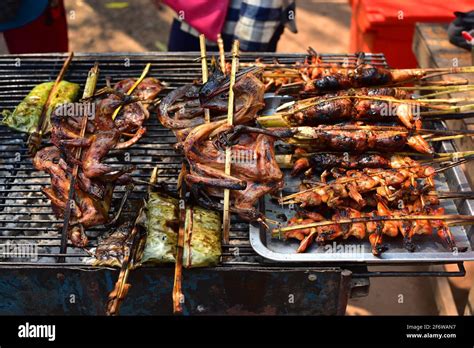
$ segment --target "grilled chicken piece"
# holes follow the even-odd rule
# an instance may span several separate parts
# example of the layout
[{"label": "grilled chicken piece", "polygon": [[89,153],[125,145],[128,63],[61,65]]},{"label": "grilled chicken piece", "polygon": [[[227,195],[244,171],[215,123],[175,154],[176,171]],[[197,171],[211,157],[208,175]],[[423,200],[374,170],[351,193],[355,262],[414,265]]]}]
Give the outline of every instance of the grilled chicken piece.
[{"label": "grilled chicken piece", "polygon": [[84,227],[81,225],[73,225],[75,226],[70,226],[68,232],[68,237],[71,242],[74,246],[82,248],[86,247],[88,243],[88,239],[85,233]]},{"label": "grilled chicken piece", "polygon": [[336,126],[300,127],[292,128],[288,135],[288,129],[275,130],[273,132],[282,133],[282,138],[295,137],[299,140],[307,142],[311,149],[316,150],[341,151],[362,153],[368,151],[378,151],[386,153],[401,151],[407,146],[421,153],[432,154],[433,150],[427,142],[419,135],[409,135],[405,130],[386,130],[354,129],[354,125],[348,125],[349,130],[344,130],[344,127]]},{"label": "grilled chicken piece", "polygon": [[[158,79],[151,77],[145,77],[135,89],[132,94],[133,95],[138,97],[142,101],[151,101],[155,99],[158,95],[165,87]],[[130,88],[136,83],[137,79],[135,78],[128,78],[118,82],[114,85],[114,89],[122,93],[127,93]]]},{"label": "grilled chicken piece", "polygon": [[[135,133],[138,131],[144,133],[143,126],[144,122],[149,118],[149,113],[144,103],[152,102],[164,88],[164,85],[156,78],[149,77],[144,79],[135,89],[131,95],[139,98],[140,101],[125,105],[114,120],[116,126],[121,132],[130,134]],[[126,93],[136,82],[136,79],[131,78],[120,81],[114,85],[114,89],[122,93]]]},{"label": "grilled chicken piece", "polygon": [[[47,172],[51,178],[51,187],[44,188],[43,191],[51,200],[53,204],[62,210],[65,208],[69,193],[70,182],[68,174],[64,167],[59,163],[62,161],[60,152],[56,147],[52,146],[53,147],[47,147],[42,149],[37,152],[33,160],[34,167],[38,170]],[[79,218],[82,215],[80,209],[79,211],[75,205],[71,213]]]},{"label": "grilled chicken piece", "polygon": [[147,130],[143,125],[145,121],[149,118],[149,112],[145,106],[140,102],[136,102],[128,105],[124,106],[117,116],[114,121],[115,126],[119,129],[122,134],[125,133],[130,134],[130,135],[138,131],[143,133]]},{"label": "grilled chicken piece", "polygon": [[[138,85],[132,97],[122,95],[135,83],[134,79],[124,80],[118,83],[115,91],[104,91],[105,97],[95,103],[95,114],[88,120],[85,137],[81,137],[80,133],[83,116],[69,115],[65,117],[54,112],[52,116],[53,128],[51,138],[52,142],[55,146],[43,149],[37,153],[33,163],[38,170],[44,170],[50,174],[52,186],[44,188],[43,192],[52,202],[53,210],[58,218],[63,216],[68,200],[70,184],[69,176],[74,165],[78,165],[81,169],[78,174],[71,214],[69,237],[72,243],[77,246],[83,247],[88,243],[83,229],[107,223],[109,219],[108,215],[112,198],[113,184],[125,184],[130,182],[131,178],[127,173],[132,170],[133,166],[124,166],[120,168],[114,168],[102,162],[110,150],[125,148],[138,141],[145,131],[143,124],[149,115],[147,110],[137,98],[145,102],[153,100],[163,87],[156,79],[148,78]],[[136,132],[131,139],[120,143],[120,139],[123,134],[132,131]],[[124,106],[115,121],[111,118],[114,111],[118,106]],[[80,160],[75,159],[76,151],[79,146],[83,148]]]},{"label": "grilled chicken piece", "polygon": [[[407,146],[421,153],[433,154],[433,150],[426,140],[420,135],[410,135],[408,131],[400,127],[388,130],[379,130],[374,126],[366,126],[359,124],[348,124],[346,125],[322,125],[314,127],[305,126],[299,127],[278,127],[270,129],[263,129],[255,128],[253,131],[279,138],[289,143],[294,143],[303,144],[313,151],[336,151],[361,153],[369,151],[377,151],[387,153],[402,151]],[[241,130],[246,127],[236,126],[236,132]]]},{"label": "grilled chicken piece", "polygon": [[108,98],[98,102],[98,110],[94,122],[96,126],[96,132],[88,138],[84,139],[84,143],[87,148],[84,153],[81,159],[83,172],[88,178],[100,178],[101,180],[109,176],[110,180],[114,180],[124,173],[131,170],[120,170],[118,175],[116,169],[108,165],[101,163],[104,158],[116,145],[121,137],[121,133],[115,126],[111,116],[113,112],[120,102],[115,103]]},{"label": "grilled chicken piece", "polygon": [[[116,142],[115,149],[122,149],[130,146],[137,142],[145,133],[147,129],[142,125],[149,117],[149,112],[143,103],[150,102],[155,99],[159,92],[163,89],[163,85],[156,78],[146,78],[137,86],[131,97],[124,95],[128,90],[136,81],[135,79],[128,79],[120,81],[115,85],[115,89],[106,89],[103,94],[106,94],[106,98],[96,104],[95,114],[90,116],[90,121],[87,123],[86,138],[95,133],[97,126],[96,118],[104,116],[104,112],[111,116],[117,106],[123,106],[123,107],[113,122],[108,122],[106,126],[107,130],[111,130],[115,128],[120,131],[120,135],[125,134],[132,138],[123,142]],[[87,146],[85,145],[73,145],[77,143],[82,144],[83,140],[72,141],[80,138],[79,134],[81,128],[82,116],[69,116],[65,117],[53,112],[51,117],[53,125],[51,137],[52,143],[63,150],[69,153],[74,146]],[[103,120],[99,120],[103,131]],[[135,101],[138,97],[139,101]],[[98,114],[102,111],[102,115]]]},{"label": "grilled chicken piece", "polygon": [[[75,187],[75,194],[71,208],[71,221],[70,240],[77,246],[83,246],[87,242],[84,238],[83,228],[100,225],[108,221],[108,216],[112,195],[112,191],[110,187],[104,189],[103,199],[99,201],[93,198],[78,187]],[[63,217],[67,202],[68,202],[70,182],[67,165],[60,157],[61,153],[56,147],[47,147],[38,151],[33,160],[33,164],[35,168],[41,171],[45,171],[51,176],[51,187],[47,187],[42,190],[45,195],[51,200],[53,211],[58,218]],[[83,227],[74,227],[79,224]]]},{"label": "grilled chicken piece", "polygon": [[[364,223],[355,223],[351,224],[346,224],[342,226],[343,232],[343,238],[346,239],[352,236],[358,239],[364,239],[366,235],[366,227]],[[356,218],[360,218],[364,215],[360,211],[350,208],[341,208],[336,211],[336,220],[341,219]]]},{"label": "grilled chicken piece", "polygon": [[70,156],[67,160],[72,163],[81,166],[84,174],[88,178],[96,178],[102,181],[107,182],[116,181],[125,174],[133,170],[133,166],[124,166],[118,169],[102,163],[103,158],[113,149],[116,148],[121,136],[120,130],[116,127],[111,117],[115,109],[122,104],[121,100],[112,97],[103,99],[97,103],[96,114],[94,120],[95,133],[89,136],[83,138],[79,137],[72,139],[60,140],[58,144],[62,147],[82,147],[86,148],[82,155],[81,160],[77,161],[74,157]]},{"label": "grilled chicken piece", "polygon": [[[222,86],[217,84],[213,84],[205,98],[199,95],[200,91],[211,84],[212,80],[208,84],[202,85],[193,84],[181,87],[169,93],[162,101],[159,106],[158,119],[164,127],[174,130],[174,131],[188,129],[186,132],[179,132],[177,135],[179,141],[183,141],[191,129],[205,122],[204,115],[204,108],[208,108],[211,112],[211,116],[212,120],[217,120],[224,117],[227,113],[228,99],[227,95],[228,87]],[[250,72],[237,78],[234,88],[235,102],[234,124],[241,124],[252,122],[256,117],[257,112],[264,107],[264,84]]]},{"label": "grilled chicken piece", "polygon": [[[316,236],[316,233],[319,231],[315,228],[304,228],[286,232],[285,231],[284,238],[286,239],[293,238],[297,239],[301,242],[297,250],[298,253],[305,252]],[[299,225],[304,225],[319,221],[325,220],[323,216],[317,213],[309,212],[303,210],[297,212],[293,218],[288,221],[288,226]]]},{"label": "grilled chicken piece", "polygon": [[[219,141],[221,137],[229,128],[224,120],[201,125],[192,130],[183,144],[183,150],[190,167],[190,172],[186,177],[186,182],[192,187],[196,185],[203,189],[211,196],[222,197],[224,188],[234,190],[231,195],[233,202],[233,211],[250,220],[256,213],[254,206],[258,199],[268,193],[274,192],[283,186],[283,175],[276,161],[274,151],[274,139],[263,134],[246,133],[241,135],[233,142],[232,153],[232,175],[226,175],[224,170],[225,164],[225,148]],[[210,136],[216,140],[209,140]]]},{"label": "grilled chicken piece", "polygon": [[[33,164],[35,168],[41,171],[45,171],[51,176],[51,187],[45,188],[43,191],[47,197],[51,199],[53,205],[53,209],[58,217],[62,217],[69,197],[69,193],[70,181],[67,168],[65,167],[65,163],[60,157],[60,153],[58,149],[54,147],[49,147],[39,150],[33,160]],[[79,187],[75,187],[75,191],[74,204],[71,211],[74,221],[88,227],[101,224],[107,220],[108,208],[110,204],[110,194],[104,194],[104,200],[97,202],[84,192]],[[105,187],[103,191],[108,191]]]}]

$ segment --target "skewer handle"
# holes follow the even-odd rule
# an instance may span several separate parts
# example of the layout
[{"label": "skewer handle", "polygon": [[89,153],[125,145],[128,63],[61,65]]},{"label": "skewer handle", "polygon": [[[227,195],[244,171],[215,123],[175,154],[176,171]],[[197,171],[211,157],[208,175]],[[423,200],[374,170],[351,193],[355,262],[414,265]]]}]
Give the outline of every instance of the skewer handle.
[{"label": "skewer handle", "polygon": [[[204,34],[200,34],[200,38],[199,36],[200,42],[201,61],[202,69],[202,82],[205,83],[208,81],[208,75],[207,58],[205,36]],[[205,122],[208,123],[210,122],[210,113],[208,108],[204,109]]]},{"label": "skewer handle", "polygon": [[46,102],[43,106],[42,112],[37,127],[36,131],[42,134],[44,126],[44,122],[46,118],[47,111],[55,94],[56,94],[59,84],[63,79],[66,72],[74,56],[74,52],[70,52],[61,69],[49,94]]},{"label": "skewer handle", "polygon": [[[69,192],[66,207],[64,213],[61,240],[60,250],[61,254],[65,254],[67,250],[67,246],[69,222],[72,207],[72,203],[74,203],[75,184],[76,178],[78,174],[79,167],[76,163],[70,176]],[[95,90],[98,78],[99,72],[98,63],[97,61],[92,69],[89,72],[84,91],[83,97],[87,98],[92,96]],[[84,138],[86,131],[88,118],[87,115],[83,115],[81,126],[80,136]],[[82,152],[82,148],[80,146],[77,151],[74,155],[76,159],[80,158]],[[65,261],[64,257],[59,258],[60,263]]]},{"label": "skewer handle", "polygon": [[[231,72],[229,89],[227,122],[229,125],[233,125],[234,103],[234,93],[233,89],[235,82],[235,77],[237,69],[238,63],[239,41],[235,40],[233,45],[232,52],[232,65]],[[224,192],[224,201],[223,224],[223,237],[224,243],[229,244],[230,217],[230,190],[226,189]],[[225,165],[225,174],[230,175],[231,173],[231,159],[232,149],[230,146],[226,148]]]},{"label": "skewer handle", "polygon": [[222,71],[225,76],[226,74],[226,67],[225,56],[224,45],[223,40],[221,34],[218,34],[217,41],[219,52],[219,56],[220,66]]}]

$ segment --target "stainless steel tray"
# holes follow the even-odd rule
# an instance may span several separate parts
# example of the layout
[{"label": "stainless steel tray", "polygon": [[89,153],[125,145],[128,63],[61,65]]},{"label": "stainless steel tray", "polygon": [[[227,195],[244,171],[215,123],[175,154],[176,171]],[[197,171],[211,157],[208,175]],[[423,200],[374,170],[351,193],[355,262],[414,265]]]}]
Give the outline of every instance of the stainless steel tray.
[{"label": "stainless steel tray", "polygon": [[[250,225],[249,237],[251,246],[261,256],[272,261],[287,262],[349,262],[374,263],[381,264],[385,263],[430,262],[449,262],[474,260],[474,226],[459,226],[450,228],[458,247],[467,247],[467,251],[454,253],[443,246],[437,236],[421,236],[415,239],[418,249],[414,252],[407,251],[402,245],[402,238],[393,238],[385,237],[383,243],[389,248],[379,257],[372,256],[369,240],[360,241],[355,239],[343,240],[338,240],[320,247],[315,243],[304,253],[296,253],[299,242],[295,240],[284,240],[271,237],[271,231],[266,230],[262,227]],[[464,173],[460,167],[455,167],[445,171],[443,175],[438,175],[435,181],[438,190],[448,191],[472,191]],[[290,219],[295,213],[288,208],[278,204],[275,199],[267,196],[261,204],[261,211],[272,220],[280,220],[277,215],[284,214]],[[461,214],[474,215],[474,200],[443,200],[442,202],[447,214]],[[285,184],[287,188],[295,187],[300,180],[289,177],[289,171],[285,170]],[[452,142],[446,141],[441,143],[439,152],[451,152],[456,151]],[[437,123],[436,127],[441,129],[446,127],[441,123]],[[269,102],[270,109],[275,108],[275,103]],[[275,110],[265,110],[266,115],[271,113]]]}]

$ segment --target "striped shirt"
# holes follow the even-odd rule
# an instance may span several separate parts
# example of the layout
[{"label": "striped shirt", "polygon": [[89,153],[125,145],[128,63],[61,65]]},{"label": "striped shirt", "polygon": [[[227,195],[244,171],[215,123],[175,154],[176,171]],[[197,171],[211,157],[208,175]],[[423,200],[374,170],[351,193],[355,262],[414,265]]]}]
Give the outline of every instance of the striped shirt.
[{"label": "striped shirt", "polygon": [[[237,38],[240,42],[240,48],[244,51],[266,51],[266,47],[277,30],[282,25],[287,26],[291,31],[296,33],[295,14],[295,0],[231,0],[222,32],[223,39],[232,41]],[[199,32],[181,19],[181,30],[194,36],[199,36]],[[216,43],[207,40],[206,44],[210,46],[216,45]]]}]

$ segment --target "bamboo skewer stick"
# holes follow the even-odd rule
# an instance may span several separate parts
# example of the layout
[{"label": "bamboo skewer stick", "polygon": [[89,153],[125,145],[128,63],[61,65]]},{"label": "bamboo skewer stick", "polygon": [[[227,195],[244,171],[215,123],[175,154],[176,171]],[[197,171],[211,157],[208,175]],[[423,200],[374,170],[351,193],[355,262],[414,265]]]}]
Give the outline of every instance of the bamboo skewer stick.
[{"label": "bamboo skewer stick", "polygon": [[[238,65],[239,41],[235,40],[233,44],[232,51],[232,64],[230,80],[228,99],[228,109],[227,122],[229,125],[233,125],[234,103],[234,93],[233,89],[235,82],[235,77]],[[224,193],[224,201],[223,224],[223,237],[224,243],[229,244],[230,216],[230,190],[225,188]],[[231,172],[231,161],[232,147],[230,146],[226,148],[225,157],[225,174],[230,176]]]},{"label": "bamboo skewer stick", "polygon": [[46,102],[43,106],[37,126],[35,131],[29,136],[28,143],[29,153],[34,156],[37,152],[38,148],[41,144],[42,137],[45,130],[45,122],[46,118],[51,102],[56,94],[60,83],[63,79],[66,72],[74,56],[74,52],[70,52],[61,69],[55,81],[53,86],[48,95]]},{"label": "bamboo skewer stick", "polygon": [[[422,95],[415,97],[412,98],[416,100],[418,99],[427,98],[439,95],[457,93],[470,91],[474,90],[474,86],[472,85],[465,85],[463,86],[453,86],[455,87],[447,86],[443,87],[433,88],[435,91],[432,93]],[[418,89],[422,88],[423,87],[419,87]]]},{"label": "bamboo skewer stick", "polygon": [[440,137],[432,138],[428,140],[431,142],[437,142],[442,141],[453,140],[462,138],[466,136],[465,134],[461,134],[459,135],[455,135]]},{"label": "bamboo skewer stick", "polygon": [[37,127],[36,131],[42,134],[44,131],[43,126],[44,128],[44,122],[46,117],[47,111],[55,94],[56,94],[59,84],[63,79],[66,72],[74,56],[74,52],[70,52],[62,67],[62,68],[56,79],[52,89],[49,94],[46,102],[43,107],[42,111]]},{"label": "bamboo skewer stick", "polygon": [[437,98],[439,99],[431,98],[417,98],[416,101],[423,103],[440,104],[444,104],[453,105],[464,102],[471,101],[472,101],[472,98],[466,97],[462,98]]},{"label": "bamboo skewer stick", "polygon": [[[89,76],[85,86],[83,94],[83,98],[87,98],[93,95],[98,78],[99,70],[97,61],[94,66],[89,73]],[[80,135],[81,139],[85,137],[88,119],[87,115],[82,115],[82,121]],[[75,163],[73,171],[73,176],[75,180],[78,174],[79,166]],[[75,155],[76,160],[80,160],[82,152],[82,147],[79,147]]]},{"label": "bamboo skewer stick", "polygon": [[[138,85],[141,83],[148,73],[151,66],[151,63],[147,63],[141,75],[137,81],[133,84],[127,92],[126,95],[131,95]],[[122,107],[123,106],[119,106],[114,112],[112,116],[112,119],[115,120]]]},{"label": "bamboo skewer stick", "polygon": [[439,198],[440,199],[461,199],[459,198],[466,199],[473,199],[474,197],[474,191],[463,191],[459,192],[441,191],[433,191],[432,193],[428,193],[427,196],[435,196]]},{"label": "bamboo skewer stick", "polygon": [[446,120],[459,120],[473,118],[474,116],[474,112],[470,111],[466,112],[464,112],[468,110],[463,110],[465,111],[457,113],[449,112],[420,112],[420,117],[421,115],[423,120],[437,120],[441,121]]},{"label": "bamboo skewer stick", "polygon": [[[428,141],[435,142],[474,136],[474,131],[468,130],[447,130],[425,129],[414,129],[412,130],[401,127],[383,126],[366,126],[349,125],[345,126],[334,126],[326,130],[329,131],[359,131],[363,130],[378,131],[392,131],[401,134],[407,134],[412,135],[419,134]],[[316,128],[315,133],[326,131],[323,129],[316,129],[318,127],[302,126],[300,127],[279,127],[282,128],[294,129],[294,135],[286,137],[286,141],[294,145],[312,145],[308,142],[314,139],[314,134],[308,133],[311,128]],[[439,137],[433,137],[436,135],[444,135]]]},{"label": "bamboo skewer stick", "polygon": [[139,227],[137,226],[138,220],[143,212],[144,202],[142,201],[130,235],[131,244],[130,245],[128,251],[124,257],[118,279],[113,290],[109,293],[106,309],[106,314],[113,316],[118,315],[121,304],[124,300],[132,284],[127,283],[130,272],[134,266],[135,259],[140,241],[140,238],[136,239],[139,234]]},{"label": "bamboo skewer stick", "polygon": [[[399,99],[387,96],[376,96],[354,95],[343,95],[327,98],[319,98],[321,97],[310,98],[298,103],[298,105],[304,104],[303,106],[297,109],[292,111],[291,114],[293,113],[302,111],[308,108],[319,104],[341,99],[348,99],[346,98],[367,100],[382,101],[391,102],[399,104],[409,104],[432,108],[433,109],[448,110],[450,106],[432,105],[431,103],[424,101],[422,102],[417,100],[407,99]],[[313,100],[317,100],[314,103]]]},{"label": "bamboo skewer stick", "polygon": [[[173,289],[173,311],[175,314],[183,312],[182,304],[184,301],[184,295],[182,292],[182,279],[183,261],[185,237],[188,231],[187,216],[185,204],[182,205],[181,202],[184,202],[184,178],[186,174],[186,167],[183,162],[178,181],[178,190],[180,193],[179,216],[179,223],[177,247],[174,278]],[[205,37],[202,33],[200,37],[201,65],[202,69],[202,82],[205,83],[208,81],[208,72],[206,50]],[[210,114],[209,109],[205,108],[204,111],[206,124],[210,122]],[[190,248],[188,248],[188,260],[190,256]],[[188,236],[188,241],[190,244],[190,236]]]},{"label": "bamboo skewer stick", "polygon": [[[474,117],[474,113],[460,113],[454,114],[447,110],[447,112],[420,112],[420,116],[422,116],[422,119],[435,120],[467,119]],[[291,127],[292,125],[283,117],[283,113],[276,113],[276,114],[258,117],[257,122],[262,126],[267,128],[286,127]],[[392,119],[397,118],[397,116],[393,116]]]},{"label": "bamboo skewer stick", "polygon": [[[61,246],[60,250],[61,254],[66,254],[67,244],[69,223],[72,206],[74,202],[75,184],[79,169],[79,167],[76,163],[70,176],[70,181],[68,198],[66,206],[64,211],[64,215],[61,239]],[[98,62],[96,62],[93,68],[89,72],[83,94],[83,98],[89,98],[94,94],[99,74]],[[82,120],[80,134],[81,139],[85,137],[88,119],[88,115],[82,115]],[[83,150],[80,146],[75,153],[75,159],[79,161]],[[60,261],[63,262],[65,258],[61,258]]]},{"label": "bamboo skewer stick", "polygon": [[224,43],[221,34],[219,33],[217,37],[217,42],[219,53],[219,57],[220,67],[223,74],[226,75],[226,65],[225,58]]},{"label": "bamboo skewer stick", "polygon": [[[184,303],[184,295],[182,292],[182,273],[183,267],[184,247],[186,235],[188,231],[186,205],[184,200],[185,196],[185,186],[186,166],[183,161],[177,183],[177,189],[179,193],[180,200],[179,205],[179,224],[177,246],[172,298],[173,300],[173,311],[175,314],[182,313],[183,309],[181,304]],[[205,36],[200,34],[201,61],[202,63],[202,73],[203,83],[207,82],[208,76],[206,51],[205,48]],[[188,249],[188,260],[190,256],[190,246]],[[206,122],[210,122],[209,118],[206,116]],[[205,109],[207,112],[207,116],[209,116],[209,110]]]},{"label": "bamboo skewer stick", "polygon": [[176,257],[172,297],[173,301],[173,314],[182,313],[183,309],[181,304],[184,303],[184,295],[182,292],[182,273],[183,265],[184,243],[186,228],[186,206],[183,204],[185,195],[185,189],[184,178],[186,171],[185,163],[183,162],[179,178],[178,179],[178,187],[180,199],[179,206],[179,224]]},{"label": "bamboo skewer stick", "polygon": [[[204,34],[200,34],[200,38],[199,36],[200,42],[201,59],[202,75],[202,82],[205,83],[208,81],[208,71],[207,62],[205,38]],[[205,122],[208,123],[210,122],[210,112],[208,108],[204,109]]]},{"label": "bamboo skewer stick", "polygon": [[[397,152],[390,155],[411,156],[417,156],[426,157],[426,159],[418,160],[418,163],[425,165],[428,165],[432,163],[447,162],[451,161],[450,159],[456,158],[460,159],[464,157],[474,155],[474,151],[465,151],[461,152],[441,153],[436,153],[432,155],[421,154],[419,153],[401,152]],[[309,157],[320,154],[340,154],[338,155],[344,154],[340,152],[324,151],[320,151],[318,152],[312,152],[295,155],[296,154],[286,154],[276,155],[276,160],[280,167],[291,168],[294,163],[295,159],[305,157]],[[377,154],[378,152],[367,151],[366,154],[374,153]],[[402,168],[412,168],[409,166],[405,167],[399,167]]]},{"label": "bamboo skewer stick", "polygon": [[474,110],[474,104],[465,104],[467,105],[462,105],[456,106],[458,105],[450,106],[448,107],[443,110],[431,111],[424,111],[420,112],[420,115],[424,117],[427,116],[433,116],[431,115],[439,116],[444,114],[448,114],[466,112],[473,110]]},{"label": "bamboo skewer stick", "polygon": [[[434,90],[435,92],[438,91],[440,92],[445,91],[448,93],[452,93],[451,90],[454,89],[461,89],[461,91],[465,88],[469,89],[474,88],[474,85],[461,85],[457,86],[457,85],[453,86],[450,85],[446,86],[401,86],[396,88],[409,91],[414,90],[425,90],[429,91]],[[426,95],[422,95],[423,98]]]}]

